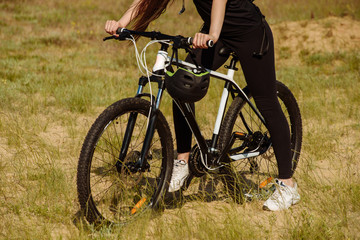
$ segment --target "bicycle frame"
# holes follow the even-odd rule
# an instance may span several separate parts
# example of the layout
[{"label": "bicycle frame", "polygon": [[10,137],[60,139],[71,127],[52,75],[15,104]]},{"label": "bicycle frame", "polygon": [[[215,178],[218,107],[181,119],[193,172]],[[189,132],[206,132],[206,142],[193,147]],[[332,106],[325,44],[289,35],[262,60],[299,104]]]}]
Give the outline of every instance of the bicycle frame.
[{"label": "bicycle frame", "polygon": [[[224,87],[219,106],[215,124],[211,141],[211,145],[208,144],[201,132],[189,103],[186,103],[173,99],[183,114],[194,136],[201,153],[200,155],[203,165],[209,170],[215,170],[220,167],[221,161],[235,140],[231,139],[221,154],[217,148],[216,150],[220,128],[225,112],[226,106],[230,92],[234,98],[234,92],[247,102],[254,112],[265,125],[265,121],[261,115],[249,99],[243,89],[242,90],[234,80],[234,74],[236,70],[236,64],[238,60],[233,57],[229,66],[227,74],[223,74],[209,69],[205,69],[210,73],[211,77],[225,81]],[[159,111],[161,100],[165,87],[163,79],[155,74],[149,77],[141,77],[139,80],[138,89],[135,97],[150,96],[152,104],[150,116],[145,138],[140,157],[135,167],[141,171],[146,171],[146,159],[156,125],[157,112]],[[124,159],[128,148],[134,125],[136,121],[137,115],[133,113],[130,115],[119,159],[121,163]],[[156,62],[154,65],[153,72],[162,72],[166,64],[170,65],[170,58],[167,51],[168,45],[162,44],[161,48],[158,52]],[[143,87],[149,82],[158,82],[158,92],[156,98],[147,93],[143,93]],[[230,156],[230,159],[237,160],[257,156],[264,152],[256,152],[242,153]],[[182,66],[195,68],[195,65],[181,60],[176,60],[178,65]],[[239,135],[231,137],[240,138],[245,136]],[[214,166],[215,162],[217,167],[210,167]]]}]

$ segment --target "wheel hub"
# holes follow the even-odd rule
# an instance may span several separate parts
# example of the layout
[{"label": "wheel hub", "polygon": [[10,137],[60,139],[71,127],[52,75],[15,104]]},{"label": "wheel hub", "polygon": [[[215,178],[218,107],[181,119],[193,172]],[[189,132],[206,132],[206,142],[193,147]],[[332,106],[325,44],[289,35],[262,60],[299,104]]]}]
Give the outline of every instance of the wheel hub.
[{"label": "wheel hub", "polygon": [[146,170],[150,171],[150,166],[148,162],[146,161],[144,168],[141,168],[140,163],[139,165],[140,153],[139,151],[132,151],[125,157],[124,161],[117,161],[115,165],[118,172],[121,174],[129,175],[132,174],[139,172],[145,172]]}]

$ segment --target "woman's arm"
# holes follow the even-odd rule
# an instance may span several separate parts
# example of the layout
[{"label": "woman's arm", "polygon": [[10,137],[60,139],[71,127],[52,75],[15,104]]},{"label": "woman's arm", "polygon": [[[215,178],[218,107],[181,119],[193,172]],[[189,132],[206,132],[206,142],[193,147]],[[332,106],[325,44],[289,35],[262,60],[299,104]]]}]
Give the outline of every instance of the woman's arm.
[{"label": "woman's arm", "polygon": [[220,35],[223,23],[224,22],[225,12],[227,0],[213,0],[211,14],[211,22],[210,27],[209,34],[197,33],[195,35],[193,43],[194,48],[207,48],[206,44],[208,40],[212,40],[215,44],[216,43]]},{"label": "woman's arm", "polygon": [[111,20],[106,21],[105,27],[105,31],[110,34],[112,35],[116,34],[116,30],[119,28],[124,28],[130,23],[134,16],[135,10],[136,12],[136,7],[139,1],[140,0],[134,0],[130,7],[124,14],[120,19],[119,21]]}]

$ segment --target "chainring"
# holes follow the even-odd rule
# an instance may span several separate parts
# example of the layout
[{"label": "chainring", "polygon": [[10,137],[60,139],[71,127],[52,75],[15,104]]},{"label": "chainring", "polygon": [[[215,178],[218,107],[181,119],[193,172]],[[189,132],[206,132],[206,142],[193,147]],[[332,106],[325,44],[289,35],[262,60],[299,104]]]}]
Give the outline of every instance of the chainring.
[{"label": "chainring", "polygon": [[[194,145],[190,153],[189,162],[189,169],[191,174],[196,177],[200,177],[203,176],[206,172],[207,171],[201,160],[201,154],[198,144]],[[211,140],[206,140],[207,144],[209,145],[211,144]]]}]

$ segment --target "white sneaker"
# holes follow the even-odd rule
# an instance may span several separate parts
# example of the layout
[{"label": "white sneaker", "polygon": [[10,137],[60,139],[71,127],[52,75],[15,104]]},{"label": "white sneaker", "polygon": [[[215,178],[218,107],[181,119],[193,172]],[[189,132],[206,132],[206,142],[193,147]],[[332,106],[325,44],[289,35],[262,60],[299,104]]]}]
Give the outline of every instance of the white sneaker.
[{"label": "white sneaker", "polygon": [[271,195],[269,199],[264,202],[263,209],[266,210],[275,211],[288,209],[290,206],[295,204],[299,202],[300,200],[300,196],[298,192],[297,191],[297,185],[295,182],[294,187],[290,187],[286,185],[281,181],[277,179],[275,181],[276,188],[275,192]]},{"label": "white sneaker", "polygon": [[168,192],[173,192],[177,191],[181,188],[184,183],[186,179],[189,175],[189,169],[188,165],[185,160],[181,160],[183,159],[179,160],[175,160],[174,163],[173,171],[172,176],[170,183]]}]

